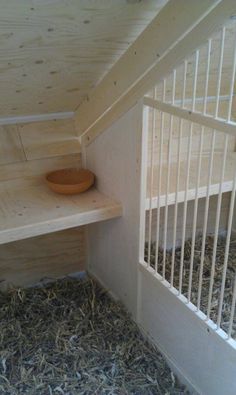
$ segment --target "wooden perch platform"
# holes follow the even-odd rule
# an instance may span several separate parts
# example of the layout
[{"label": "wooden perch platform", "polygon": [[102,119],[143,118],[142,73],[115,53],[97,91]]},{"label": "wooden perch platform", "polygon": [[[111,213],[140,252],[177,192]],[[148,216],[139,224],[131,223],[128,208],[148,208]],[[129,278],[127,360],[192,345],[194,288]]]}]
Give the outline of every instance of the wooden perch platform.
[{"label": "wooden perch platform", "polygon": [[51,191],[44,185],[27,187],[23,189],[6,190],[0,192],[0,244],[58,231],[121,216],[122,214],[122,208],[120,204],[100,193],[95,188],[79,195],[69,196],[58,195]]}]

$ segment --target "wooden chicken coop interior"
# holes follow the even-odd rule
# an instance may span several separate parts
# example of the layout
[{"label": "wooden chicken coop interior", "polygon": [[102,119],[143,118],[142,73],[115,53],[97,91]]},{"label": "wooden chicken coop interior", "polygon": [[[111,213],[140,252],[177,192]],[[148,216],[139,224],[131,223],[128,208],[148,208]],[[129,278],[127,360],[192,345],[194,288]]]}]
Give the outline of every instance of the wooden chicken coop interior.
[{"label": "wooden chicken coop interior", "polygon": [[[228,257],[234,249],[236,230],[235,204],[236,178],[236,6],[235,0],[14,0],[2,0],[0,14],[0,180],[0,293],[16,287],[29,287],[69,276],[92,276],[116,299],[123,304],[146,338],[161,351],[173,371],[192,394],[215,395],[235,395],[236,343],[236,265],[232,263],[230,284],[226,278]],[[95,184],[87,191],[77,195],[60,195],[49,189],[44,176],[55,169],[90,169],[95,175]],[[211,298],[216,294],[214,283],[218,268],[215,264],[219,238],[224,241],[218,295],[219,313],[211,316]],[[186,273],[186,261],[191,259],[189,281],[199,269],[198,290],[182,292],[182,279]],[[203,240],[212,237],[212,256],[206,256],[204,241],[199,260],[194,260],[196,253],[195,242],[199,236]],[[205,260],[211,262],[208,305],[204,310],[201,305],[201,297],[209,283],[203,277]],[[226,309],[224,293],[230,288],[227,331],[220,320]],[[170,257],[170,278],[165,277],[165,258]],[[191,238],[193,246],[187,258],[183,248]],[[175,270],[180,279],[179,287],[172,285]],[[180,267],[174,266],[178,252],[180,256]]]},{"label": "wooden chicken coop interior", "polygon": [[59,1],[57,5],[52,1],[31,1],[27,0],[20,4],[18,1],[4,2],[1,13],[1,40],[2,62],[0,81],[1,89],[5,92],[1,99],[0,140],[0,225],[1,287],[5,288],[7,284],[26,285],[39,281],[41,277],[58,277],[69,273],[83,271],[86,263],[85,225],[92,222],[109,219],[121,215],[121,204],[94,189],[83,196],[65,197],[52,193],[45,184],[44,177],[47,172],[58,169],[82,166],[81,146],[75,126],[75,111],[88,94],[132,43],[164,5],[166,1],[152,1],[135,4],[117,1],[97,2],[95,8],[93,3],[71,1],[66,9],[66,1]]}]

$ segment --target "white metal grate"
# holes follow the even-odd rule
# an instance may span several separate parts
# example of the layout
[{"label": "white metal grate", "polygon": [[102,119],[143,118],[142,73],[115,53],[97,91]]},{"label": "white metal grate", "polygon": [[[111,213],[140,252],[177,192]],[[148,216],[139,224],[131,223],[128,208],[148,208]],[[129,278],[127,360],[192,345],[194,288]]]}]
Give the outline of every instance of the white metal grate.
[{"label": "white metal grate", "polygon": [[236,26],[235,22],[223,28],[198,49],[166,78],[157,85],[151,94],[144,98],[144,105],[146,114],[143,131],[146,141],[144,145],[145,169],[142,173],[146,180],[146,195],[144,199],[141,226],[142,239],[141,260],[155,274],[161,275],[160,279],[168,281],[170,286],[186,297],[186,303],[193,303],[197,311],[203,311],[207,320],[214,320],[216,330],[221,328],[227,331],[228,337],[236,337],[236,319],[235,314],[236,292],[236,262],[229,267],[228,263],[233,251],[236,259],[236,248],[232,238],[232,230],[236,223],[234,216],[235,207],[236,167],[235,139],[236,133],[235,84],[236,58]]}]

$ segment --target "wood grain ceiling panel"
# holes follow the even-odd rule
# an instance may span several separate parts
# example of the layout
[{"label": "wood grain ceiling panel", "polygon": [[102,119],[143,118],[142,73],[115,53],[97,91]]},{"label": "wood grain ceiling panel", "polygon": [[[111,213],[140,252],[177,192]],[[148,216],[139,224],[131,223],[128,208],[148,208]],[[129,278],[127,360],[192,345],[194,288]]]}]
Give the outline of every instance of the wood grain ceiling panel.
[{"label": "wood grain ceiling panel", "polygon": [[2,0],[0,16],[0,117],[71,111],[75,110],[81,101],[98,82],[144,29],[167,1],[163,0],[56,0]]}]

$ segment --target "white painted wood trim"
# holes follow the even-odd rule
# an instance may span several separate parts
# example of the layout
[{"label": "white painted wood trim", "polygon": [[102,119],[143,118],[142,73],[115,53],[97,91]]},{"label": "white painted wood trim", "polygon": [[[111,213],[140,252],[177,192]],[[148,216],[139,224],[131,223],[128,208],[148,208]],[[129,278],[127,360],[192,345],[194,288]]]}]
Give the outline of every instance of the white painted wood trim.
[{"label": "white painted wood trim", "polygon": [[211,116],[207,115],[202,115],[201,113],[195,112],[166,103],[164,103],[159,100],[155,100],[149,97],[144,97],[144,105],[148,106],[173,115],[177,117],[182,118],[191,122],[201,125],[205,126],[214,130],[217,130],[231,135],[236,136],[236,125],[235,123],[219,119],[219,118],[216,119]]},{"label": "white painted wood trim", "polygon": [[[140,186],[139,219],[139,259],[144,259],[145,230],[146,214],[145,210],[146,196],[147,174],[147,169],[148,147],[148,121],[149,109],[147,106],[143,106],[143,100],[142,103],[142,131],[140,153],[141,158],[140,165]],[[141,281],[140,272],[138,269],[137,278],[137,299],[136,320],[138,324],[140,321],[140,316],[142,295],[141,288]]]},{"label": "white painted wood trim", "polygon": [[123,211],[124,215],[120,219],[91,225],[88,227],[89,245],[89,270],[105,284],[107,288],[116,294],[135,319],[137,312],[137,284],[139,253],[140,199],[141,146],[142,142],[142,114],[143,106],[141,100],[137,105],[125,114],[91,144],[87,148],[87,167],[96,173],[96,187],[102,192],[118,201],[122,202]]},{"label": "white painted wood trim", "polygon": [[[77,128],[79,134],[85,134],[84,143],[88,144],[107,127],[131,107],[162,78],[166,75],[190,53],[200,45],[223,23],[232,15],[236,13],[236,4],[234,0],[211,1],[192,1],[179,0],[178,2],[171,0],[167,4],[153,21],[92,92],[87,101],[83,103],[76,112]],[[169,30],[170,22],[172,28]]]},{"label": "white painted wood trim", "polygon": [[147,210],[146,205],[147,207],[147,201],[150,202],[150,199],[146,198],[147,174],[148,147],[148,125],[149,107],[143,107],[143,120],[142,135],[141,158],[140,186],[140,218],[139,250],[139,259],[144,259],[144,255],[145,233],[145,229],[146,215],[145,210]]},{"label": "white painted wood trim", "polygon": [[206,316],[200,311],[196,312],[196,308],[181,295],[174,288],[170,289],[169,284],[165,281],[161,281],[160,276],[151,268],[147,268],[140,262],[139,268],[141,273],[142,289],[141,321],[140,324],[153,340],[158,347],[161,346],[161,350],[165,355],[178,369],[195,390],[200,394],[215,395],[235,395],[236,387],[235,375],[236,353],[236,342],[231,339],[227,340],[227,336],[224,331],[216,329],[216,325],[210,320],[206,321]]},{"label": "white painted wood trim", "polygon": [[57,113],[39,114],[32,115],[28,115],[11,117],[0,117],[0,125],[17,124],[21,124],[34,122],[45,121],[53,120],[66,119],[73,118],[74,116],[74,112],[61,112]]},{"label": "white painted wood trim", "polygon": [[[162,355],[165,359],[168,365],[174,374],[178,377],[179,381],[189,389],[191,395],[202,395],[193,384],[189,378],[186,378],[185,374],[183,372],[176,363],[171,356],[166,353],[161,344],[156,341],[145,328],[142,324],[138,323],[138,326],[140,330],[143,334],[145,338],[147,338],[150,343],[154,345]],[[142,278],[142,274],[140,270],[139,269],[139,273],[140,283]]]},{"label": "white painted wood trim", "polygon": [[180,294],[178,290],[174,287],[170,287],[169,281],[164,280],[162,276],[154,270],[151,266],[147,266],[147,265],[144,261],[142,262],[140,261],[139,265],[139,269],[143,274],[147,275],[150,279],[152,281],[156,284],[156,280],[160,282],[178,299],[192,312],[206,324],[212,330],[216,333],[234,349],[236,350],[236,342],[233,338],[228,338],[228,335],[220,328],[218,329],[216,324],[210,319],[207,319],[207,317],[201,310],[197,310],[195,305],[188,301],[186,297],[182,294]]},{"label": "white painted wood trim", "polygon": [[[219,96],[219,100],[220,102],[229,101],[230,99],[230,95],[221,95]],[[216,96],[207,96],[206,101],[208,103],[215,103],[216,101]],[[202,96],[200,97],[196,97],[195,99],[195,103],[203,103],[205,99],[206,98]],[[182,99],[175,99],[174,104],[177,105],[181,106],[182,104]],[[193,99],[191,98],[185,98],[184,102],[185,104],[190,103],[192,103]],[[166,103],[171,103],[171,101],[166,101]],[[234,93],[233,98],[236,96]]]},{"label": "white painted wood trim", "polygon": [[[176,195],[175,191],[174,193],[169,193],[168,197],[166,202],[166,195],[162,195],[160,198],[160,207],[165,207],[167,203],[167,205],[174,205],[176,200]],[[233,180],[231,181],[227,181],[223,182],[222,189],[222,193],[224,193],[232,191],[233,187]],[[212,184],[210,187],[209,196],[211,196],[218,195],[220,186],[219,182],[218,184]],[[206,197],[207,193],[207,186],[203,186],[198,189],[198,199]],[[195,199],[196,190],[194,187],[193,189],[189,189],[187,193],[187,200],[190,201]],[[185,191],[180,191],[178,194],[178,203],[183,203],[185,199]],[[158,205],[158,197],[153,197],[152,200],[152,209],[156,209]],[[150,208],[150,199],[146,198],[145,210],[148,211]]]}]

